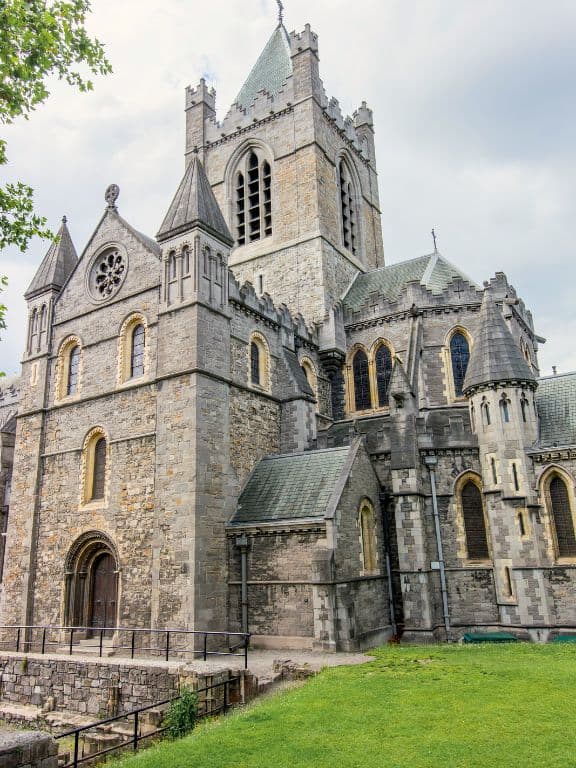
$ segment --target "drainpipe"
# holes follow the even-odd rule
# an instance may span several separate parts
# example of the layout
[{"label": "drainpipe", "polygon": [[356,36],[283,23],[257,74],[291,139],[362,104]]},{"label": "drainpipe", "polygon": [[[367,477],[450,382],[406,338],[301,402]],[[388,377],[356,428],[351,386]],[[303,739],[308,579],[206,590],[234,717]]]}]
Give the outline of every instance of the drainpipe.
[{"label": "drainpipe", "polygon": [[248,587],[247,583],[248,579],[248,569],[247,558],[248,540],[246,534],[236,538],[235,545],[240,548],[241,562],[241,628],[243,633],[248,633]]},{"label": "drainpipe", "polygon": [[446,576],[441,534],[437,495],[435,469],[437,465],[437,458],[434,456],[425,456],[424,461],[429,470],[431,487],[435,530],[438,558],[438,568],[440,576],[441,590],[444,622],[447,640],[450,640],[451,633],[449,611]]},{"label": "drainpipe", "polygon": [[390,527],[388,515],[388,505],[389,497],[385,492],[380,492],[380,504],[382,516],[384,539],[384,547],[386,568],[388,584],[388,597],[389,607],[393,636],[396,637],[398,632],[395,618],[396,610],[393,585],[392,580],[391,555],[391,548]]}]

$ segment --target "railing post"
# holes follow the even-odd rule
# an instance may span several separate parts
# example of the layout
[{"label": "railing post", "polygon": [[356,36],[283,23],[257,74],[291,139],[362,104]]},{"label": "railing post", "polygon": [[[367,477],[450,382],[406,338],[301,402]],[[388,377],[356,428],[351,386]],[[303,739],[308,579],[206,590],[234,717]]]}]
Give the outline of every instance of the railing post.
[{"label": "railing post", "polygon": [[208,637],[206,633],[204,633],[204,639],[203,656],[203,660],[206,661],[207,659],[207,637]]},{"label": "railing post", "polygon": [[244,641],[244,668],[248,670],[248,651],[249,639],[249,635],[246,635]]},{"label": "railing post", "polygon": [[20,643],[21,629],[19,626],[17,629],[17,637],[16,648],[16,652],[19,652],[20,648]]},{"label": "railing post", "polygon": [[69,655],[73,655],[73,641],[74,627],[70,628],[70,632],[69,651]]},{"label": "railing post", "polygon": [[74,748],[74,753],[73,768],[77,768],[78,764],[79,750],[79,731],[75,731]]},{"label": "railing post", "polygon": [[229,684],[229,680],[225,680],[224,685],[224,695],[223,708],[223,712],[226,713],[228,708],[228,704]]},{"label": "railing post", "polygon": [[134,751],[137,751],[138,747],[138,729],[139,715],[138,711],[136,711],[134,717],[134,732],[133,747]]},{"label": "railing post", "polygon": [[167,661],[169,660],[170,642],[170,633],[168,630],[166,633],[166,643],[165,656],[165,660]]},{"label": "railing post", "polygon": [[131,636],[131,659],[134,659],[135,651],[135,633],[136,632],[132,631]]},{"label": "railing post", "polygon": [[41,653],[43,656],[45,652],[46,638],[46,631],[47,633],[46,627],[43,628],[42,639],[42,644]]},{"label": "railing post", "polygon": [[103,636],[104,630],[102,629],[100,630],[99,647],[99,656],[101,659],[103,652]]}]

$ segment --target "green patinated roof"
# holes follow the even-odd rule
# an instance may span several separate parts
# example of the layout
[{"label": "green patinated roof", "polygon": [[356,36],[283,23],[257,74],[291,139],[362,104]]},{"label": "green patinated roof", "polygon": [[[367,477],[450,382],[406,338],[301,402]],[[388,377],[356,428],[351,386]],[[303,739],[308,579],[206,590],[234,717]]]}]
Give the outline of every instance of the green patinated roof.
[{"label": "green patinated roof", "polygon": [[576,372],[554,376],[540,379],[536,397],[537,406],[540,417],[540,445],[544,447],[576,445]]},{"label": "green patinated roof", "polygon": [[293,71],[291,57],[289,38],[286,30],[283,25],[279,25],[269,40],[234,102],[245,109],[249,108],[260,92],[264,91],[275,97]]},{"label": "green patinated roof", "polygon": [[460,279],[469,283],[474,287],[475,283],[471,279],[439,254],[435,253],[406,261],[393,264],[359,275],[352,285],[344,299],[345,306],[353,311],[357,311],[361,308],[372,293],[378,293],[388,300],[393,301],[397,300],[408,282],[418,281],[436,295],[442,293],[453,280]]},{"label": "green patinated roof", "polygon": [[313,451],[299,454],[263,458],[254,469],[240,497],[236,511],[232,520],[232,524],[270,522],[324,517],[337,483],[342,474],[351,447]]}]

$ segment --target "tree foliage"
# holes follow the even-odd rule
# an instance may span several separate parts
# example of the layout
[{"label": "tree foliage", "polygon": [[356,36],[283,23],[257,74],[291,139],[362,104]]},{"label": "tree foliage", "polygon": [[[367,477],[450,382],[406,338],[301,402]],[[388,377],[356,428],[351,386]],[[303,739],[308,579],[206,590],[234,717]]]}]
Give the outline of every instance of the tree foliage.
[{"label": "tree foliage", "polygon": [[[88,75],[106,74],[112,71],[101,43],[96,39],[90,37],[84,25],[91,7],[89,0],[0,0],[0,123],[7,125],[20,117],[27,119],[36,108],[48,99],[48,80],[55,76],[82,91],[90,91],[93,85]],[[30,238],[36,235],[50,237],[45,219],[34,212],[32,189],[24,183],[18,182],[0,187],[0,248],[16,244],[23,252]],[[6,142],[0,139],[0,166],[7,163]]]}]

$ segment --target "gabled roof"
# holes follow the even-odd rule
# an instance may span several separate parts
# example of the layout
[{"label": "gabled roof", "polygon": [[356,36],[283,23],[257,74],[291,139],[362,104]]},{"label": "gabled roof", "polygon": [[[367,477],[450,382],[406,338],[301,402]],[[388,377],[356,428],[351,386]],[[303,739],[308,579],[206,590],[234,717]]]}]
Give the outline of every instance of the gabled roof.
[{"label": "gabled roof", "polygon": [[460,279],[475,287],[474,282],[465,274],[438,253],[428,255],[390,265],[359,275],[352,285],[343,300],[344,305],[352,311],[357,311],[361,308],[372,293],[377,293],[383,296],[387,301],[394,301],[398,299],[408,282],[418,281],[434,294],[441,294],[449,285],[452,281]]},{"label": "gabled roof", "polygon": [[514,381],[535,382],[536,377],[524,358],[519,346],[513,337],[507,326],[502,313],[495,303],[489,290],[485,290],[478,321],[479,328],[471,354],[463,386],[464,392],[478,386],[498,382]]},{"label": "gabled roof", "polygon": [[348,447],[313,451],[289,455],[267,457],[261,460],[250,476],[239,500],[232,524],[260,523],[290,520],[322,518],[326,515],[330,501],[337,487],[352,449]]},{"label": "gabled roof", "polygon": [[158,241],[162,242],[172,237],[189,231],[196,225],[202,226],[210,233],[229,244],[233,244],[233,240],[199,158],[195,153],[187,169],[163,222],[157,237]]},{"label": "gabled roof", "polygon": [[50,289],[60,290],[75,267],[78,260],[77,254],[68,229],[66,217],[64,217],[60,228],[46,255],[40,265],[33,280],[25,294],[25,298],[29,299],[38,294]]},{"label": "gabled roof", "polygon": [[540,420],[540,442],[541,447],[565,446],[576,445],[576,372],[541,378],[536,395],[536,399]]},{"label": "gabled roof", "polygon": [[245,109],[249,108],[260,92],[264,91],[272,97],[276,96],[288,78],[293,73],[289,37],[283,24],[279,24],[270,38],[235,100],[234,103]]}]

